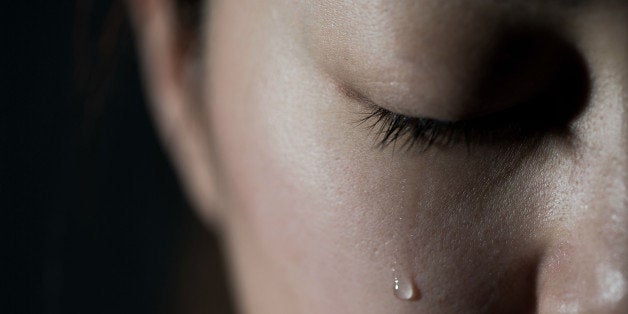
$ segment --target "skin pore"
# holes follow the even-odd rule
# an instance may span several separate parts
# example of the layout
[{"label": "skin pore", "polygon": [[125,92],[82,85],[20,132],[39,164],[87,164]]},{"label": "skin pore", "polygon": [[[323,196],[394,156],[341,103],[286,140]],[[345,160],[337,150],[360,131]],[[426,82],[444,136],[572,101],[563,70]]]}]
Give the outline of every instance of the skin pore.
[{"label": "skin pore", "polygon": [[[628,310],[628,113],[628,5],[621,1],[442,1],[438,0],[358,1],[218,0],[202,7],[203,23],[193,37],[179,30],[173,2],[166,0],[128,0],[138,38],[154,118],[190,196],[207,222],[222,232],[242,313],[622,313]],[[393,144],[378,148],[379,126],[360,122],[374,105],[407,117],[456,122],[518,108],[553,125],[527,138],[472,140],[441,145],[431,145],[427,150],[403,149]],[[394,296],[395,280],[404,287],[417,288],[409,301]],[[581,66],[587,72],[566,81],[555,73]],[[515,58],[514,67],[504,74],[495,59]],[[575,95],[586,85],[586,96],[545,99],[537,95]],[[567,50],[576,57],[564,62]],[[560,84],[550,85],[551,78],[560,78]]]}]

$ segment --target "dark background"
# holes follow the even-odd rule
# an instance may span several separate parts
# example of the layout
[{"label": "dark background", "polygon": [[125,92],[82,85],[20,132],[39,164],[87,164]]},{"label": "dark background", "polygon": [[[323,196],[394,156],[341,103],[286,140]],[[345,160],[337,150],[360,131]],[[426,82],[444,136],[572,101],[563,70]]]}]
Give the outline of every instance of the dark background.
[{"label": "dark background", "polygon": [[5,245],[1,258],[3,299],[0,305],[0,313],[231,313],[232,309],[216,237],[201,225],[183,197],[172,169],[159,144],[147,113],[138,72],[132,35],[122,5],[112,1],[5,1],[2,5],[2,34],[4,96],[0,106],[0,217]]}]

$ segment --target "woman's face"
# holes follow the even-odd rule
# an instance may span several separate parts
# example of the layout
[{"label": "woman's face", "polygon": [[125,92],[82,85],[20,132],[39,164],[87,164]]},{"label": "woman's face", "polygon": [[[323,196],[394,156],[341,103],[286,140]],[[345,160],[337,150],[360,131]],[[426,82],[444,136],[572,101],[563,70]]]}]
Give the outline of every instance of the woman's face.
[{"label": "woman's face", "polygon": [[[444,1],[430,0],[368,1],[266,1],[211,1],[200,40],[204,70],[200,76],[202,110],[217,190],[213,203],[217,205],[242,310],[253,313],[507,313],[536,311],[546,313],[621,313],[628,310],[628,91],[628,6],[620,1]],[[186,186],[198,189],[198,180],[191,179]]]}]

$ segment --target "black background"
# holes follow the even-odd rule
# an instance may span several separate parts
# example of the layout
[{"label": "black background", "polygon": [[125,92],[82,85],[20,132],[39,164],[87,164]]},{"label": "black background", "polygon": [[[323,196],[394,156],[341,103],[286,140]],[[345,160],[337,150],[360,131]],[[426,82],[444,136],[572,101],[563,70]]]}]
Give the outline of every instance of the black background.
[{"label": "black background", "polygon": [[201,225],[184,200],[172,169],[159,144],[147,113],[138,72],[132,35],[122,5],[106,1],[4,1],[2,12],[4,95],[0,108],[0,204],[3,238],[7,242],[2,254],[2,313],[231,313],[231,308],[216,238]]}]

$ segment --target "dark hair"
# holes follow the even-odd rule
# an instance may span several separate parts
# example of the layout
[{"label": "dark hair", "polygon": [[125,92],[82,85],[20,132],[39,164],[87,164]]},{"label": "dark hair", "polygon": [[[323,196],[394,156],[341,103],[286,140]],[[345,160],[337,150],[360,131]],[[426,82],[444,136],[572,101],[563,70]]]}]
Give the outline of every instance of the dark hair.
[{"label": "dark hair", "polygon": [[188,33],[193,34],[197,33],[198,29],[202,23],[203,1],[201,0],[175,0],[177,13],[181,29]]},{"label": "dark hair", "polygon": [[[125,278],[101,278],[100,284],[106,287],[130,287],[138,290],[139,296],[169,294],[165,297],[145,305],[142,297],[131,296],[127,299],[117,300],[118,305],[136,304],[132,300],[139,299],[137,307],[160,306],[165,313],[182,313],[181,309],[208,308],[217,313],[233,313],[233,304],[217,237],[212,231],[201,223],[187,205],[152,129],[141,92],[135,45],[124,0],[76,0],[74,35],[75,71],[78,102],[84,109],[80,163],[82,198],[84,205],[69,224],[80,225],[88,222],[100,229],[80,243],[86,246],[102,239],[115,239],[107,244],[116,250],[125,250],[134,245],[144,245],[149,248],[131,252],[119,263],[116,256],[110,256],[111,251],[95,254],[99,259],[77,271],[70,269],[62,275],[69,278],[82,277],[89,271],[88,267],[110,267],[112,271],[124,273],[147,259],[156,257],[157,263],[147,266],[145,271],[129,285]],[[193,44],[200,33],[204,7],[210,1],[192,0],[171,0],[174,5],[181,41],[185,45]],[[81,300],[83,305],[123,293],[116,291],[108,292]],[[145,230],[138,228],[138,218],[151,212],[150,227]],[[153,193],[159,195],[159,202],[152,197],[145,201]],[[83,252],[74,245],[71,252]],[[73,285],[67,290],[72,292],[78,289]],[[141,159],[142,167],[134,166]],[[143,205],[128,210],[137,203]],[[136,242],[126,243],[127,237]],[[159,241],[149,235],[160,236]],[[71,238],[79,232],[72,231]],[[124,222],[118,219],[122,214]],[[150,250],[158,246],[160,250]]]},{"label": "dark hair", "polygon": [[[110,0],[106,1],[75,1],[74,46],[74,72],[78,102],[85,104],[84,126],[88,134],[92,128],[94,121],[100,114],[113,77],[118,66],[121,50],[132,42],[132,37],[128,17],[123,0]],[[178,29],[181,48],[185,50],[195,48],[196,40],[201,28],[203,12],[203,5],[210,1],[196,0],[174,0],[178,24]]]}]

